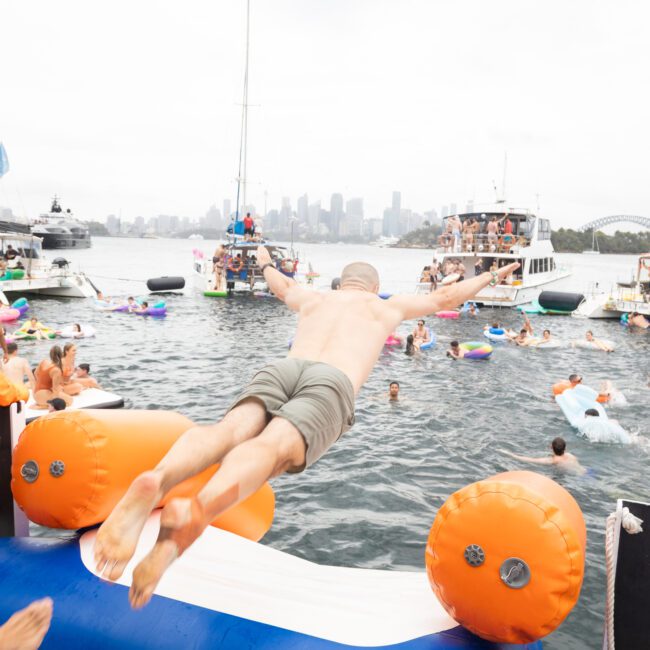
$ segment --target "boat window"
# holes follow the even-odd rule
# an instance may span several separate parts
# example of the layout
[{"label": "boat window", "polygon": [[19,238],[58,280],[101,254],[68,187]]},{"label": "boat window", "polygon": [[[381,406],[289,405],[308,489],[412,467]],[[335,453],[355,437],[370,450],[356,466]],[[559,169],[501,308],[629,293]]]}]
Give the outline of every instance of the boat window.
[{"label": "boat window", "polygon": [[556,267],[554,259],[555,258],[551,258],[550,263],[550,269],[551,271],[555,270]]},{"label": "boat window", "polygon": [[548,258],[544,258],[543,261],[543,272],[548,272]]},{"label": "boat window", "polygon": [[547,219],[539,219],[538,234],[538,240],[549,240],[551,237],[551,232],[550,221]]}]

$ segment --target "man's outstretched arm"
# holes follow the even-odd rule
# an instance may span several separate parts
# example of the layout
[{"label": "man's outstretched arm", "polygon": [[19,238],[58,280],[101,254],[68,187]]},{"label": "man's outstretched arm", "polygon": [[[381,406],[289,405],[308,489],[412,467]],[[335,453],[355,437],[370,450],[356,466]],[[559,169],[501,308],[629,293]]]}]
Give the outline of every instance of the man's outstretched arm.
[{"label": "man's outstretched arm", "polygon": [[[318,295],[316,292],[300,287],[294,280],[288,277],[273,266],[267,266],[263,272],[264,279],[267,283],[270,290],[275,296],[284,302],[288,307],[294,311],[298,311],[305,300],[310,297]],[[257,264],[261,268],[268,264],[274,264],[267,249],[263,246],[259,246],[257,250]]]},{"label": "man's outstretched arm", "polygon": [[550,465],[554,463],[551,457],[545,457],[537,458],[520,455],[515,454],[506,450],[500,450],[501,453],[509,456],[513,458],[521,461],[543,465]]},{"label": "man's outstretched arm", "polygon": [[419,295],[400,295],[391,297],[388,302],[394,307],[400,310],[402,314],[402,321],[425,316],[439,311],[453,309],[475,296],[479,291],[487,286],[495,279],[498,283],[519,267],[517,262],[500,268],[496,273],[487,272],[475,277],[450,285],[439,288],[425,296]]}]

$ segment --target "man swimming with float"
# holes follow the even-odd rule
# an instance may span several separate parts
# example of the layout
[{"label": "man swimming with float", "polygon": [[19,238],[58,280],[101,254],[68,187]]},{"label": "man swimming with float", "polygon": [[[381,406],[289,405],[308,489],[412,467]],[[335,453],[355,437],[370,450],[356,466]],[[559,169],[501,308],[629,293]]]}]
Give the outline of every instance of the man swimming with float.
[{"label": "man swimming with float", "polygon": [[98,573],[111,580],[119,578],[133,554],[147,517],[172,487],[220,461],[220,469],[194,498],[176,498],[169,501],[161,513],[159,537],[150,553],[135,567],[129,598],[134,609],[146,605],[164,572],[200,535],[212,519],[257,491],[268,479],[287,472],[300,472],[315,463],[354,422],[354,400],[382,351],[387,337],[402,321],[419,318],[441,310],[456,307],[518,267],[516,263],[492,273],[487,273],[424,295],[393,296],[386,300],[378,298],[379,278],[376,269],[362,261],[347,265],[342,272],[340,290],[324,293],[301,287],[276,269],[265,247],[258,247],[257,261],[270,290],[299,316],[297,329],[289,356],[262,367],[219,423],[191,428],[178,439],[156,468],[137,477],[97,534],[94,553]]}]

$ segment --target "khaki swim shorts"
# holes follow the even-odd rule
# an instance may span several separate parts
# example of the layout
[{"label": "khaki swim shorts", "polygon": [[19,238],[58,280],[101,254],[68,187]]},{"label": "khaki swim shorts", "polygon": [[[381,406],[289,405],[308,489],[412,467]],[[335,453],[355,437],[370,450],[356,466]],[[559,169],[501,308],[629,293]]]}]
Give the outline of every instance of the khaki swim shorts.
[{"label": "khaki swim shorts", "polygon": [[292,358],[286,358],[267,365],[258,372],[232,406],[230,410],[248,398],[255,398],[263,403],[270,417],[279,416],[289,421],[298,429],[306,443],[306,466],[293,471],[299,472],[310,466],[319,459],[354,422],[354,389],[348,377],[340,370],[326,363]]}]

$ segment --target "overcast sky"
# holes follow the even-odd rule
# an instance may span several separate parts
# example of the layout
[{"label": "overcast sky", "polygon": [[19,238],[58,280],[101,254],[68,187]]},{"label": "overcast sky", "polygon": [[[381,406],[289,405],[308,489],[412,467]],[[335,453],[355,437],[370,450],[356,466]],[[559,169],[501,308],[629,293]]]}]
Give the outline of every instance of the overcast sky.
[{"label": "overcast sky", "polygon": [[[581,0],[540,1],[512,0],[252,0],[250,86],[249,197],[261,211],[267,191],[269,208],[305,192],[328,208],[332,192],[365,197],[366,217],[380,216],[394,189],[402,191],[402,205],[421,212],[447,203],[492,200],[492,179],[501,184],[504,152],[508,152],[507,197],[516,204],[540,208],[555,226],[576,226],[594,217],[623,213],[650,216],[647,157],[650,151],[650,51],[648,2]],[[128,219],[165,213],[196,218],[235,193],[244,48],[245,0],[55,0],[0,0],[0,139],[7,149],[12,171],[0,180],[0,203],[31,216],[46,209],[54,193],[81,218],[100,219],[113,212]]]}]

